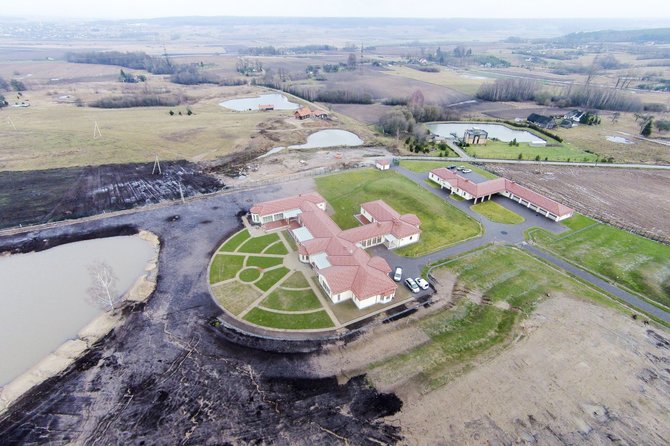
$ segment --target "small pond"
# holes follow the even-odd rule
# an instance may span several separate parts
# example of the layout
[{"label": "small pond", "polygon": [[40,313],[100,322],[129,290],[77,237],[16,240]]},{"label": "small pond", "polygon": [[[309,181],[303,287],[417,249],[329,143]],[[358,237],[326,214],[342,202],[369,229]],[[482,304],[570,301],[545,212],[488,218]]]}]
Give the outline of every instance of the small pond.
[{"label": "small pond", "polygon": [[353,133],[348,131],[336,129],[326,129],[314,133],[308,136],[306,144],[289,146],[290,149],[305,149],[320,148],[344,146],[359,146],[363,144],[363,140]]},{"label": "small pond", "polygon": [[498,124],[478,123],[434,123],[426,124],[431,133],[442,137],[449,138],[453,137],[452,133],[456,133],[460,139],[466,130],[474,128],[485,130],[488,134],[489,139],[495,138],[504,142],[509,142],[516,138],[517,142],[529,143],[532,142],[543,142],[544,140],[530,132],[523,130],[512,129],[506,126]]},{"label": "small pond", "polygon": [[267,105],[272,104],[276,110],[293,110],[298,109],[299,105],[296,103],[290,102],[286,96],[279,94],[267,94],[251,98],[244,98],[228,100],[220,103],[221,106],[236,111],[258,111],[259,105]]},{"label": "small pond", "polygon": [[127,292],[144,272],[147,265],[154,255],[155,249],[152,244],[135,236],[121,236],[70,243],[39,252],[0,257],[0,359],[0,386],[4,385],[26,371],[66,341],[77,338],[77,333],[101,313],[101,307],[92,302],[87,291],[91,284],[90,266],[98,262],[106,262],[118,280],[115,288],[119,296]]}]

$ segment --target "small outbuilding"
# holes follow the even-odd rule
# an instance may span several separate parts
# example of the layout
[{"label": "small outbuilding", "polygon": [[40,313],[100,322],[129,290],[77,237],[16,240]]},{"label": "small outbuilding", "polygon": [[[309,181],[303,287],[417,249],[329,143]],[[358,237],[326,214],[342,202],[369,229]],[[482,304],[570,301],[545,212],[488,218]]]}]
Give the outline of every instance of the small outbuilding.
[{"label": "small outbuilding", "polygon": [[274,109],[274,105],[272,104],[260,104],[262,105],[258,105],[258,110],[261,111],[273,111]]},{"label": "small outbuilding", "polygon": [[390,168],[390,166],[391,162],[387,159],[377,159],[375,163],[375,167],[382,171],[391,169]]},{"label": "small outbuilding", "polygon": [[321,110],[316,110],[312,111],[312,116],[315,118],[322,119],[326,119],[328,118],[328,114],[325,111]]},{"label": "small outbuilding", "polygon": [[471,145],[482,145],[486,144],[488,136],[487,132],[481,129],[473,128],[474,129],[469,129],[464,132],[464,142]]},{"label": "small outbuilding", "polygon": [[551,117],[533,113],[526,118],[529,123],[537,125],[539,127],[547,129],[552,129],[556,127],[555,120]]},{"label": "small outbuilding", "polygon": [[312,117],[313,115],[312,111],[307,107],[302,107],[300,108],[294,112],[294,117],[299,120],[302,120],[307,119]]}]

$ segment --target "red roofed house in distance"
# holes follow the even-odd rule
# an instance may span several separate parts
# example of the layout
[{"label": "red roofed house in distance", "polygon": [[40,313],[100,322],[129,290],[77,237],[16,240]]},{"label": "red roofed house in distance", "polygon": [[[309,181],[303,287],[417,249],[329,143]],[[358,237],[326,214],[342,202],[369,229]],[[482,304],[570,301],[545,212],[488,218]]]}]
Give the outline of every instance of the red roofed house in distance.
[{"label": "red roofed house in distance", "polygon": [[383,244],[390,250],[418,242],[420,237],[420,221],[415,214],[400,214],[382,200],[378,200],[361,204],[360,213],[357,218],[363,225],[343,231],[326,213],[326,201],[316,192],[256,204],[250,211],[252,222],[260,225],[267,230],[289,228],[289,232],[297,242],[299,259],[304,263],[309,263],[317,274],[319,283],[334,304],[351,299],[358,308],[362,309],[378,303],[389,303],[395,295],[397,284],[388,276],[392,269],[383,258],[377,256],[371,257],[364,249]]}]

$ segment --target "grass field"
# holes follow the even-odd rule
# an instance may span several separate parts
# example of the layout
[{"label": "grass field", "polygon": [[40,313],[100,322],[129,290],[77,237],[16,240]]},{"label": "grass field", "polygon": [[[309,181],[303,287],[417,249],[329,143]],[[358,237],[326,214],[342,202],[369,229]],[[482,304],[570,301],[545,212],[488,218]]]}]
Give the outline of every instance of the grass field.
[{"label": "grass field", "polygon": [[261,297],[261,293],[256,290],[253,286],[243,284],[238,281],[233,281],[211,288],[217,302],[224,308],[232,314],[237,316],[259,298]]},{"label": "grass field", "polygon": [[298,311],[313,310],[321,308],[321,303],[317,297],[311,289],[305,290],[288,290],[281,288],[275,290],[265,299],[261,303],[262,306],[269,309],[288,311]]},{"label": "grass field", "polygon": [[306,278],[303,273],[299,272],[295,272],[282,283],[282,288],[296,288],[294,289],[308,288],[309,284]]},{"label": "grass field", "polygon": [[488,141],[486,145],[469,146],[465,149],[469,155],[479,158],[506,159],[518,159],[518,155],[521,154],[523,160],[534,160],[538,155],[541,160],[560,161],[588,162],[597,160],[597,155],[589,153],[570,145],[560,144],[555,146],[539,147],[532,147],[527,143],[519,143],[519,146],[509,146],[508,143],[500,141]]},{"label": "grass field", "polygon": [[258,325],[271,328],[296,330],[299,329],[320,329],[334,327],[333,322],[324,310],[308,313],[299,313],[289,314],[272,312],[255,307],[245,315],[244,320],[252,323]]},{"label": "grass field", "polygon": [[283,243],[279,242],[276,243],[270,246],[263,251],[264,254],[269,254],[284,255],[288,254],[288,251]]},{"label": "grass field", "polygon": [[246,267],[254,266],[262,269],[266,269],[283,264],[283,258],[279,257],[267,257],[255,256],[251,256],[247,258]]},{"label": "grass field", "polygon": [[463,166],[472,170],[488,179],[493,179],[498,178],[498,176],[478,166],[467,163],[443,161],[425,161],[403,160],[400,163],[401,166],[411,171],[419,173],[428,172],[436,168],[445,167],[452,165]]},{"label": "grass field", "polygon": [[526,220],[514,212],[504,207],[493,201],[486,201],[470,206],[470,209],[482,215],[491,221],[506,224],[518,224]]},{"label": "grass field", "polygon": [[236,234],[230,238],[223,244],[219,250],[219,252],[233,252],[245,241],[250,237],[248,230],[244,229]]},{"label": "grass field", "polygon": [[[258,131],[256,126],[270,117],[265,113],[238,113],[224,110],[216,101],[199,102],[190,106],[195,114],[186,116],[186,105],[171,107],[143,107],[123,109],[102,109],[55,103],[53,99],[30,92],[32,107],[24,109],[12,109],[12,121],[17,129],[3,125],[0,129],[0,166],[7,170],[23,170],[133,162],[151,162],[157,153],[161,160],[178,159],[213,159],[230,153],[249,141],[249,137]],[[96,122],[102,135],[94,138],[92,133]],[[169,116],[169,110],[182,111],[183,115]]]},{"label": "grass field", "polygon": [[517,322],[532,311],[539,300],[549,292],[563,292],[573,296],[589,298],[611,305],[616,305],[598,293],[567,276],[558,273],[545,264],[515,248],[495,246],[480,250],[456,260],[444,267],[459,275],[459,281],[469,288],[478,290],[491,301],[490,305],[476,303],[465,297],[450,310],[444,310],[421,321],[421,329],[430,337],[431,342],[372,366],[369,375],[374,382],[389,384],[400,382],[408,378],[419,383],[420,390],[427,391],[445,384],[455,375],[462,372],[473,358],[509,340]]},{"label": "grass field", "polygon": [[239,280],[246,283],[250,283],[256,281],[261,275],[259,268],[255,268],[245,268],[239,272]]},{"label": "grass field", "polygon": [[360,204],[378,199],[382,199],[400,213],[415,213],[421,221],[421,238],[419,242],[397,250],[400,255],[417,256],[424,255],[462,240],[479,235],[482,231],[479,223],[448,203],[417,185],[410,180],[393,171],[380,172],[370,169],[316,178],[318,190],[335,210],[333,219],[343,230],[360,225],[353,215],[360,211]]},{"label": "grass field", "polygon": [[288,269],[284,267],[279,268],[275,269],[265,272],[260,280],[257,281],[254,285],[260,289],[264,291],[268,291],[271,287],[281,280],[283,277],[289,273]]},{"label": "grass field", "polygon": [[241,253],[261,253],[268,247],[279,240],[278,234],[269,234],[258,237],[250,238],[239,247],[237,251]]},{"label": "grass field", "polygon": [[234,278],[241,269],[242,269],[244,261],[244,257],[235,255],[222,255],[220,254],[215,256],[210,269],[210,283],[214,284],[222,281]]},{"label": "grass field", "polygon": [[447,87],[462,93],[470,95],[474,95],[482,84],[491,80],[482,77],[464,74],[448,69],[442,68],[440,72],[436,73],[424,72],[410,68],[401,66],[395,66],[389,68],[388,74],[407,78]]},{"label": "grass field", "polygon": [[529,231],[529,237],[539,245],[569,260],[649,298],[666,306],[670,306],[670,247],[604,224],[597,224],[586,217],[580,216],[576,219],[572,218],[566,221],[573,232],[566,234],[554,235],[542,230]]}]

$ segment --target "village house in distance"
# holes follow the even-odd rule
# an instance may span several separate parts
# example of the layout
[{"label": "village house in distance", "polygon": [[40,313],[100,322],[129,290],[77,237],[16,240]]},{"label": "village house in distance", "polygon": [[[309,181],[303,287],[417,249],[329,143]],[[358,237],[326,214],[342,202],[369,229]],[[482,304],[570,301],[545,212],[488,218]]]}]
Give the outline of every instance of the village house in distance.
[{"label": "village house in distance", "polygon": [[574,210],[538,193],[524,187],[506,178],[499,178],[477,183],[461,176],[447,168],[441,167],[432,170],[429,174],[429,179],[440,185],[442,189],[446,188],[451,192],[467,200],[474,200],[474,203],[490,200],[493,195],[498,194],[511,199],[548,218],[558,222],[573,216]]},{"label": "village house in distance", "polygon": [[415,243],[420,239],[420,221],[415,214],[400,214],[383,201],[379,200],[361,204],[360,214],[356,216],[361,225],[344,231],[327,215],[325,199],[319,193],[310,193],[256,204],[250,209],[251,221],[267,230],[276,230],[288,227],[290,233],[297,243],[300,261],[311,265],[317,274],[319,283],[334,304],[351,299],[358,309],[362,309],[378,303],[388,303],[394,298],[398,285],[388,276],[392,269],[383,258],[369,255],[364,248],[384,244],[389,250]]}]

